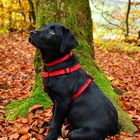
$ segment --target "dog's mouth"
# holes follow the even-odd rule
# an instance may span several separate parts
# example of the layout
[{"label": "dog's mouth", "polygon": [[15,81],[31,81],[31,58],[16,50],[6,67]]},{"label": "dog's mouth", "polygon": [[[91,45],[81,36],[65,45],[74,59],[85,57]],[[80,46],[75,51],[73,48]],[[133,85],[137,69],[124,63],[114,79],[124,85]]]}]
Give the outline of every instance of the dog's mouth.
[{"label": "dog's mouth", "polygon": [[33,41],[34,39],[32,38],[36,37],[37,33],[35,30],[32,30],[30,33],[30,35],[28,39],[29,42],[33,44],[34,42]]},{"label": "dog's mouth", "polygon": [[33,43],[33,40],[31,36],[29,36],[28,41],[31,43]]},{"label": "dog's mouth", "polygon": [[28,40],[31,44],[32,42],[32,40],[30,36],[28,39]]},{"label": "dog's mouth", "polygon": [[28,40],[32,45],[33,43],[33,38],[31,34],[30,35],[28,39]]},{"label": "dog's mouth", "polygon": [[28,40],[35,48],[39,48],[39,45],[38,47],[37,42],[36,44],[32,36],[30,35],[28,39]]},{"label": "dog's mouth", "polygon": [[28,41],[35,47],[36,47],[35,42],[34,44],[33,40],[31,36],[29,36]]}]

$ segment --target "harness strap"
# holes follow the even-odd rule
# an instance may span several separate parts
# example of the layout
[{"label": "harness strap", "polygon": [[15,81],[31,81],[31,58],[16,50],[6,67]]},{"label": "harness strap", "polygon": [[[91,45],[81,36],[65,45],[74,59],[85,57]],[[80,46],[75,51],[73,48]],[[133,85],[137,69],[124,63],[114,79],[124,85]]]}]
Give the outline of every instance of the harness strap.
[{"label": "harness strap", "polygon": [[[46,72],[44,71],[42,72],[42,76],[43,80],[45,78],[56,76],[70,73],[79,69],[80,68],[86,72],[80,65],[81,64],[77,64],[72,67],[69,67],[62,69],[50,72]],[[82,86],[77,92],[73,94],[72,99],[73,100],[74,100],[83,93],[83,92],[88,86],[92,81],[92,80],[91,76],[90,78],[88,78],[84,84]],[[44,65],[48,66],[52,66],[56,64],[60,63],[64,61],[70,57],[72,56],[72,52],[62,58],[47,64]],[[43,88],[44,90],[44,86],[43,84]]]},{"label": "harness strap", "polygon": [[68,67],[64,69],[56,70],[57,71],[47,72],[43,71],[42,73],[42,77],[45,78],[56,76],[64,74],[67,74],[77,70],[78,69],[82,67],[78,64],[77,64],[72,67]]},{"label": "harness strap", "polygon": [[61,58],[49,63],[45,64],[47,66],[52,66],[60,63],[66,60],[72,56],[72,52],[70,52],[70,53]]},{"label": "harness strap", "polygon": [[87,79],[83,86],[74,94],[73,93],[72,100],[74,100],[83,93],[83,92],[88,86],[92,81],[92,79],[90,78],[88,79]]}]

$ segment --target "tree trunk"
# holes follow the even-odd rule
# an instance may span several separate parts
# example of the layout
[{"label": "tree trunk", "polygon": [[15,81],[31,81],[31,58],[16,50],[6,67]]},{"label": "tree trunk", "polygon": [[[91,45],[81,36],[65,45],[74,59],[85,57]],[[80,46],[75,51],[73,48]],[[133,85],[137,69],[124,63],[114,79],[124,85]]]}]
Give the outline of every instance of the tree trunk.
[{"label": "tree trunk", "polygon": [[[31,11],[29,12],[29,16],[30,22],[33,22],[34,25],[36,21],[35,11],[34,4],[32,0],[28,0]],[[32,21],[32,20],[33,20],[34,21]]]},{"label": "tree trunk", "polygon": [[[49,22],[57,22],[66,26],[72,30],[76,36],[79,42],[79,45],[75,51],[75,53],[79,56],[81,65],[89,72],[89,74],[93,76],[95,82],[106,96],[110,99],[116,108],[118,112],[119,118],[119,122],[121,126],[121,130],[125,132],[130,132],[128,133],[132,134],[136,131],[136,127],[133,124],[131,120],[121,107],[117,94],[114,92],[109,82],[104,75],[96,65],[94,54],[93,40],[92,29],[92,22],[90,9],[88,0],[57,0],[58,1],[50,0],[38,0],[37,7],[37,14],[36,12],[37,18],[36,16],[37,28],[41,27],[45,24]],[[27,103],[29,107],[31,105],[37,103],[41,104],[45,107],[50,105],[50,101],[48,97],[42,92],[42,84],[41,73],[42,63],[41,63],[39,51],[37,50],[35,54],[34,65],[35,63],[36,77],[34,86],[32,90],[32,95],[26,103]],[[22,109],[19,109],[20,113],[22,112]],[[91,54],[92,51],[92,56]]]},{"label": "tree trunk", "polygon": [[126,26],[126,32],[125,37],[127,38],[129,35],[129,16],[131,8],[131,0],[128,0],[128,6],[126,16],[126,22],[125,20]]}]

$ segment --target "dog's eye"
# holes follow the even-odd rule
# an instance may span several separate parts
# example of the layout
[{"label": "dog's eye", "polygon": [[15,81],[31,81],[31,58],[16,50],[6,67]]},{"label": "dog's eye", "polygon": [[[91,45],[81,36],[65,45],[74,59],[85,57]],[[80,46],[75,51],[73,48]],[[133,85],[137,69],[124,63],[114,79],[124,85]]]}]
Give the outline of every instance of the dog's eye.
[{"label": "dog's eye", "polygon": [[52,29],[51,30],[50,28],[49,33],[53,35],[55,34],[55,31]]}]

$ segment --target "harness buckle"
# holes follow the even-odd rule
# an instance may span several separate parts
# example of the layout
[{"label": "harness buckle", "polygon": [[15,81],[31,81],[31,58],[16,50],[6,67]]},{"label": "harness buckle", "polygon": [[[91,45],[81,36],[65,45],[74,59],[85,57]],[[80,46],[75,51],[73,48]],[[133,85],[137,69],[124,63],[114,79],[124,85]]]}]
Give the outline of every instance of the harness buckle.
[{"label": "harness buckle", "polygon": [[68,68],[64,68],[64,70],[66,74],[71,72],[71,71],[70,67],[66,67]]},{"label": "harness buckle", "polygon": [[43,79],[50,76],[49,72],[42,72],[42,77]]}]

